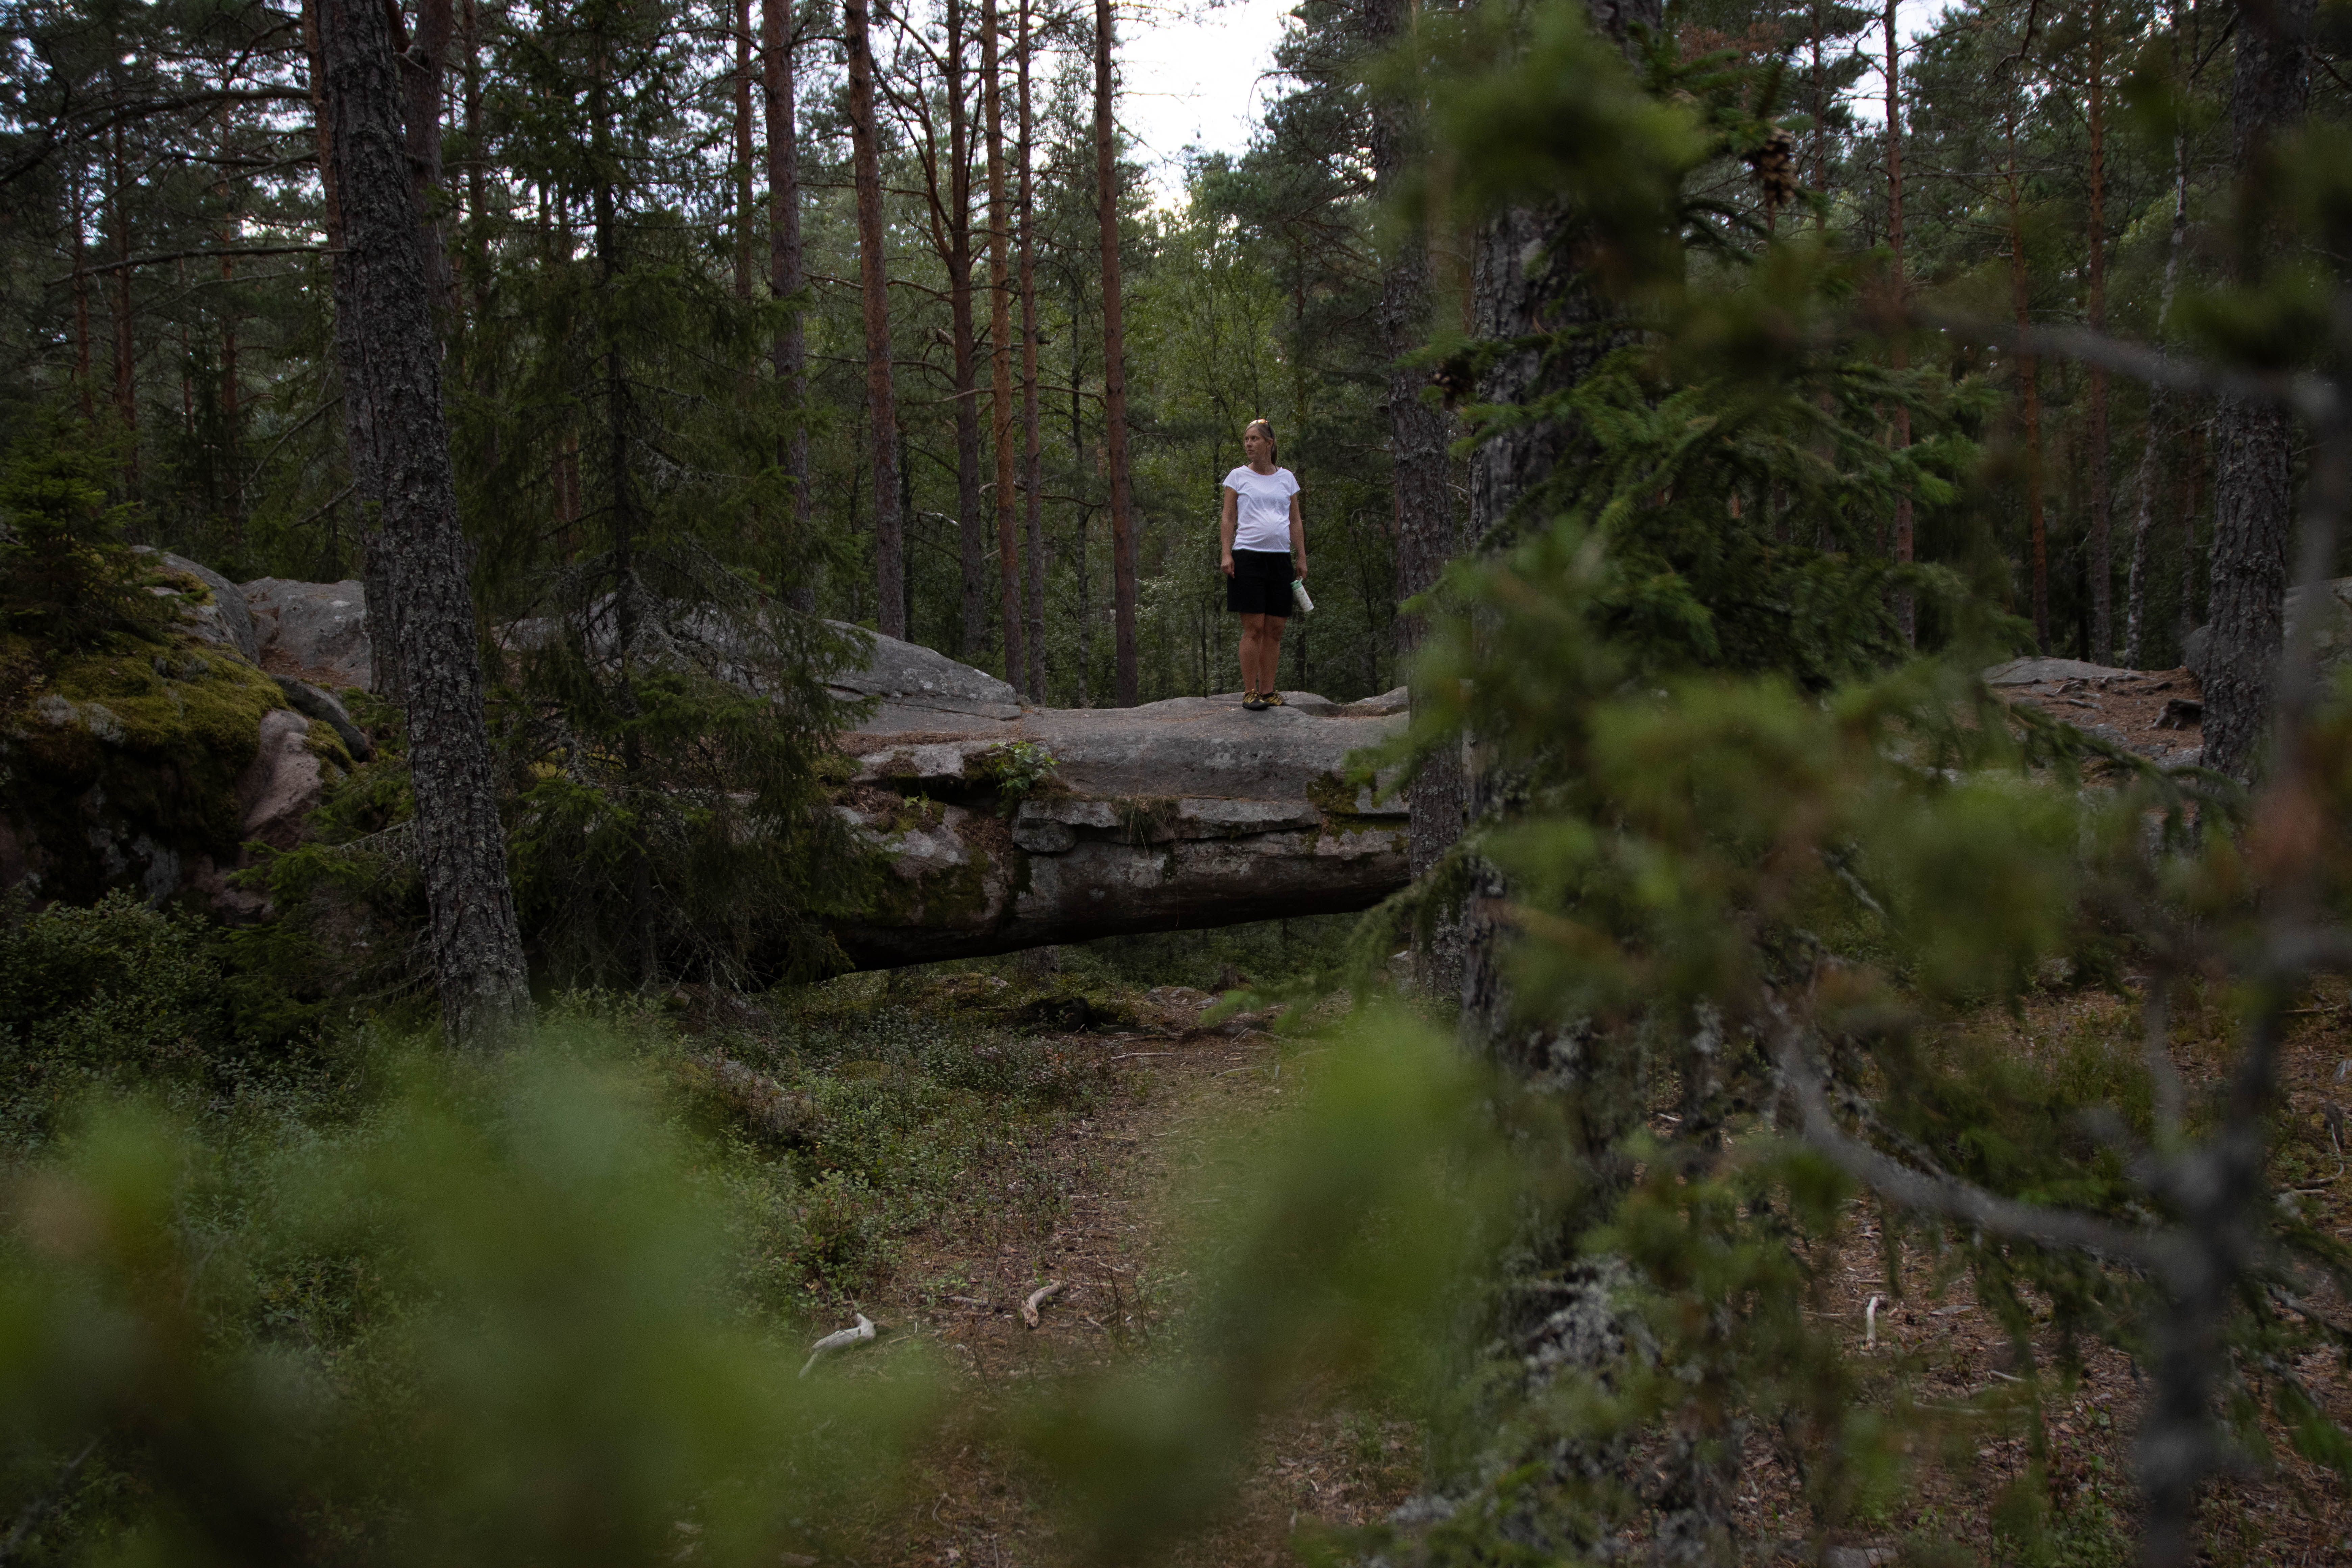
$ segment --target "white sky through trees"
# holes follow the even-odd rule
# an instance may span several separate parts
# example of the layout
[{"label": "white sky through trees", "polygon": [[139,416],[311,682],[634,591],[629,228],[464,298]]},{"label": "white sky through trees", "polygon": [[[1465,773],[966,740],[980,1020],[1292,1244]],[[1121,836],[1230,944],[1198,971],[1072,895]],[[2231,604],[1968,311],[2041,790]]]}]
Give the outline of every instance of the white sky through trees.
[{"label": "white sky through trees", "polygon": [[[1139,140],[1160,201],[1171,204],[1182,198],[1182,156],[1187,147],[1237,154],[1247,146],[1267,97],[1281,85],[1272,75],[1276,46],[1284,30],[1299,26],[1289,15],[1297,0],[1227,0],[1205,6],[1193,0],[1178,0],[1133,10],[1122,5],[1120,114],[1126,128]],[[1946,0],[1901,0],[1898,24],[1906,41],[1930,28],[1944,7]],[[1875,69],[1857,84],[1855,114],[1864,123],[1877,124],[1883,117],[1883,79]],[[1883,47],[1874,36],[1865,44],[1875,53]]]}]

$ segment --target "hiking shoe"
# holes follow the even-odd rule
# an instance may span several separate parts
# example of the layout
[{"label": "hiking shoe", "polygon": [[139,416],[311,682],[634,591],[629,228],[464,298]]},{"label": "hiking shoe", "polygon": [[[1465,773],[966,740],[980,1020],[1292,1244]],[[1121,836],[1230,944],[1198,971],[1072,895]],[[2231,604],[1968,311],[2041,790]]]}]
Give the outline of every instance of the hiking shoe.
[{"label": "hiking shoe", "polygon": [[1246,695],[1243,706],[1244,710],[1252,711],[1263,711],[1270,705],[1265,699],[1254,692]]},{"label": "hiking shoe", "polygon": [[1263,693],[1259,700],[1261,707],[1283,706],[1283,696],[1278,690]]}]

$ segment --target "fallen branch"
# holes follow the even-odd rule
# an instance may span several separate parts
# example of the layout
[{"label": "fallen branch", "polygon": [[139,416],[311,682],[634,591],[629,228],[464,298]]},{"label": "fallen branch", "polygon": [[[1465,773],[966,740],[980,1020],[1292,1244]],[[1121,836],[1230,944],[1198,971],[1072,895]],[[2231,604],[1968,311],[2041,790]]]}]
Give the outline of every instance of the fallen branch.
[{"label": "fallen branch", "polygon": [[824,1337],[814,1343],[810,1356],[799,1373],[800,1378],[806,1378],[820,1360],[831,1352],[874,1340],[877,1332],[872,1321],[861,1313],[856,1315],[856,1327],[837,1331]]},{"label": "fallen branch", "polygon": [[1056,1281],[1046,1285],[1033,1292],[1024,1302],[1021,1309],[1021,1315],[1026,1326],[1034,1331],[1041,1327],[1040,1309],[1044,1304],[1060,1295],[1065,1289],[1065,1283]]},{"label": "fallen branch", "polygon": [[0,1540],[0,1564],[11,1560],[29,1534],[56,1506],[99,1444],[100,1437],[93,1436],[62,1468],[49,1489],[35,1498],[17,1517],[5,1538]]},{"label": "fallen branch", "polygon": [[1776,1062],[1800,1105],[1803,1140],[1849,1175],[1904,1208],[1938,1214],[2001,1236],[2078,1250],[2101,1258],[2162,1272],[2177,1261],[2168,1237],[2080,1213],[2049,1210],[2008,1199],[1948,1175],[1931,1175],[1910,1169],[1852,1138],[1838,1126],[1828,1102],[1823,1079],[1805,1052],[1800,1030],[1782,1014],[1775,1048]]}]

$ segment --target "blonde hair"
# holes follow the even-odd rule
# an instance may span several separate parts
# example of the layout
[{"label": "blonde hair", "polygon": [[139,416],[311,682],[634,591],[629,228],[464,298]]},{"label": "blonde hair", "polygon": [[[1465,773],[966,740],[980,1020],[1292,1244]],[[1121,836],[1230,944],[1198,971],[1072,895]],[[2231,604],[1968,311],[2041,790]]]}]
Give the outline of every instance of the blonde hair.
[{"label": "blonde hair", "polygon": [[1245,440],[1251,432],[1263,429],[1270,446],[1270,459],[1278,462],[1279,458],[1278,442],[1269,421],[1262,416],[1250,420],[1244,426],[1244,436]]}]

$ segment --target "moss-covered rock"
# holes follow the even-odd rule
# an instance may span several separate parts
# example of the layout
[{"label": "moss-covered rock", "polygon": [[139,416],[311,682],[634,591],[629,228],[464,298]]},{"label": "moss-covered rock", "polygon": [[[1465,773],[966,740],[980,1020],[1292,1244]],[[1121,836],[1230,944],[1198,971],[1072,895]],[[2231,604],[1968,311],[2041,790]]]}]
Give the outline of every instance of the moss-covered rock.
[{"label": "moss-covered rock", "polygon": [[[155,642],[123,640],[99,649],[58,653],[15,637],[0,643],[0,666],[14,677],[0,696],[0,884],[24,883],[38,900],[89,903],[111,888],[131,888],[159,902],[190,889],[213,893],[221,871],[235,865],[255,794],[267,781],[254,778],[266,715],[287,706],[276,682],[234,653],[182,630]],[[331,729],[315,738],[305,721],[303,745],[317,745],[326,764],[348,770],[351,763]]]}]

